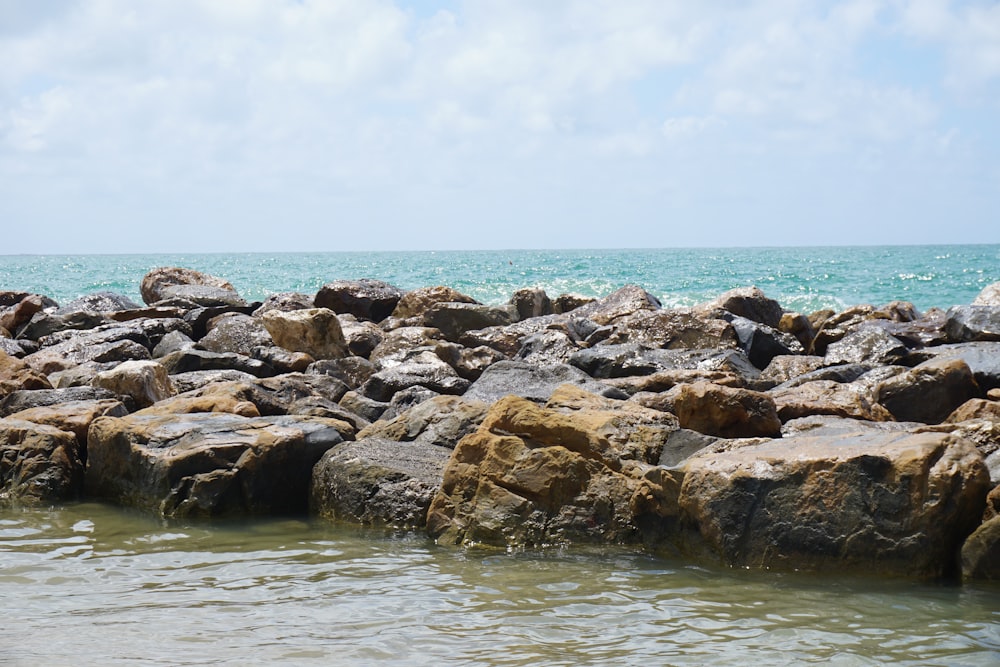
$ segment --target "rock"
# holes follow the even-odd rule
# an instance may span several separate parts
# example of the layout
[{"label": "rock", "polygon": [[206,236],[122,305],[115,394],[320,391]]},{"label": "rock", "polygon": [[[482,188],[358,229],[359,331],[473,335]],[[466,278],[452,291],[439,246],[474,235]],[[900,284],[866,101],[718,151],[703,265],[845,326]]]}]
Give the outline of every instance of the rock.
[{"label": "rock", "polygon": [[331,360],[319,360],[310,365],[306,370],[306,374],[329,375],[339,380],[351,389],[356,389],[365,383],[378,369],[369,361],[361,357],[352,357]]},{"label": "rock", "polygon": [[377,421],[389,406],[388,402],[378,401],[369,398],[355,391],[348,391],[339,402],[340,406],[362,417],[368,421],[373,423]]},{"label": "rock", "polygon": [[171,382],[165,367],[154,361],[128,361],[120,364],[113,369],[97,374],[92,382],[93,386],[110,390],[120,396],[129,396],[137,407],[144,408],[177,393]]},{"label": "rock", "polygon": [[425,527],[428,507],[440,484],[443,470],[452,450],[437,445],[412,442],[404,443],[376,438],[367,438],[353,442],[346,442],[331,448],[316,465],[312,479],[310,509],[323,518],[373,525],[384,525],[408,529]]},{"label": "rock", "polygon": [[974,342],[934,347],[933,351],[938,359],[961,359],[970,367],[981,390],[987,392],[992,389],[1000,388],[1000,342]]},{"label": "rock", "polygon": [[492,348],[484,346],[480,346],[473,348],[468,348],[459,344],[447,342],[438,342],[434,348],[434,353],[443,361],[453,368],[459,376],[470,381],[474,381],[479,378],[484,371],[493,364],[506,359],[503,354]]},{"label": "rock", "polygon": [[782,427],[782,437],[788,438],[801,435],[818,436],[841,436],[873,431],[878,432],[889,432],[912,431],[925,425],[915,422],[878,422],[846,417],[827,415],[815,415],[788,420]]},{"label": "rock", "polygon": [[802,346],[804,350],[811,349],[812,344],[816,331],[808,317],[803,314],[794,312],[785,312],[782,315],[777,328],[780,331],[794,336]]},{"label": "rock", "polygon": [[909,354],[908,348],[898,339],[879,328],[860,327],[839,340],[830,344],[827,348],[825,358],[828,366],[853,363],[859,364],[864,363],[881,365],[898,364],[905,364]]},{"label": "rock", "polygon": [[795,355],[804,353],[803,347],[795,337],[768,326],[740,316],[730,316],[729,320],[735,332],[740,348],[745,351],[750,362],[759,369],[765,369],[774,357],[782,355]]},{"label": "rock", "polygon": [[981,455],[966,441],[945,434],[863,433],[852,436],[818,437],[801,436],[692,457],[687,462],[679,501],[684,517],[696,526],[710,550],[731,566],[799,570],[847,571],[933,579],[954,573],[956,551],[979,520],[989,481]]},{"label": "rock", "polygon": [[706,382],[678,385],[667,392],[666,399],[672,407],[671,411],[677,416],[681,427],[709,435],[727,438],[756,437],[780,437],[781,425],[774,400],[768,394],[745,389],[725,387]]},{"label": "rock", "polygon": [[546,331],[551,327],[560,329],[574,340],[578,340],[580,336],[575,336],[570,321],[562,322],[555,316],[544,316],[536,318],[532,318],[501,327],[489,327],[468,332],[461,337],[459,343],[467,347],[472,348],[485,346],[493,349],[509,358],[517,355],[527,338],[538,333]]},{"label": "rock", "polygon": [[63,315],[59,315],[46,311],[34,314],[30,321],[21,327],[18,334],[22,339],[40,340],[53,334],[84,330],[95,329],[102,325],[108,324],[110,320],[102,314],[90,312],[75,312]]},{"label": "rock", "polygon": [[289,405],[295,401],[312,396],[317,396],[337,403],[348,391],[348,386],[332,376],[298,373],[289,373],[277,377],[258,379],[254,381],[255,386],[267,393],[268,400],[280,405],[282,412],[286,412]]},{"label": "rock", "polygon": [[35,314],[40,312],[47,308],[57,308],[58,304],[50,298],[40,295],[34,294],[25,296],[15,304],[0,311],[0,326],[12,334],[18,335],[22,327],[30,321]]},{"label": "rock", "polygon": [[[721,371],[690,369],[679,369],[677,370],[658,371],[649,375],[602,380],[603,383],[621,390],[630,396],[630,400],[655,409],[668,409],[660,405],[662,393],[680,384],[689,384],[699,382],[709,382],[721,386],[737,388],[746,386],[744,379],[733,373]],[[653,401],[649,401],[649,396],[655,397]]]},{"label": "rock", "polygon": [[235,295],[236,291],[231,283],[220,278],[191,269],[175,267],[159,267],[148,272],[143,278],[140,285],[140,293],[145,304],[150,305],[170,298],[169,288],[180,286],[204,286],[229,291]]},{"label": "rock", "polygon": [[163,416],[199,413],[227,413],[247,417],[257,417],[261,416],[259,411],[255,404],[248,400],[242,400],[233,395],[220,393],[199,395],[195,394],[171,396],[132,414],[139,416]]},{"label": "rock", "polygon": [[294,292],[286,292],[269,295],[258,308],[250,314],[257,319],[270,310],[276,310],[284,312],[307,309],[315,307],[313,297],[305,294]]},{"label": "rock", "polygon": [[194,390],[198,390],[214,384],[229,383],[251,384],[256,379],[254,375],[241,371],[229,369],[221,370],[200,370],[172,374],[171,379],[178,393],[183,394]]},{"label": "rock", "polygon": [[832,381],[838,383],[854,383],[874,369],[870,364],[851,363],[832,366],[822,366],[813,370],[804,372],[782,383],[776,389],[790,388],[818,381]]},{"label": "rock", "polygon": [[251,357],[263,363],[273,369],[278,374],[306,371],[316,361],[313,357],[305,353],[299,352],[291,352],[283,348],[272,346],[255,347],[251,352]]},{"label": "rock", "polygon": [[22,390],[51,389],[51,385],[46,376],[31,368],[23,361],[10,356],[4,352],[0,351],[0,398],[15,391]]},{"label": "rock", "polygon": [[624,392],[596,381],[577,368],[567,365],[559,365],[542,367],[522,362],[512,361],[500,361],[488,368],[471,386],[463,395],[464,399],[492,403],[507,395],[520,396],[536,402],[544,402],[548,400],[557,387],[563,384],[573,384],[593,393],[612,398],[624,399],[628,397]]},{"label": "rock", "polygon": [[363,395],[378,401],[389,401],[396,392],[417,385],[442,394],[462,394],[470,385],[469,381],[462,378],[447,364],[431,351],[418,349],[413,351],[399,364],[372,374],[360,390]]},{"label": "rock", "polygon": [[376,347],[385,339],[385,333],[378,326],[368,321],[359,321],[352,315],[339,315],[338,317],[346,343],[351,354],[361,357],[368,358]]},{"label": "rock", "polygon": [[117,400],[116,395],[109,390],[87,386],[60,389],[21,390],[12,392],[0,401],[0,417],[5,417],[24,410],[78,401],[92,401],[108,399]]},{"label": "rock", "polygon": [[475,430],[482,421],[488,408],[485,403],[470,401],[460,397],[441,395],[430,399],[415,406],[390,420],[375,422],[358,433],[357,439],[366,439],[370,438],[403,442],[419,442],[454,449],[460,439]]},{"label": "rock", "polygon": [[536,287],[520,289],[514,292],[509,302],[517,312],[517,319],[520,320],[553,314],[553,303],[544,290]]},{"label": "rock", "polygon": [[635,285],[627,285],[604,297],[581,306],[573,310],[574,316],[587,318],[601,325],[612,324],[619,319],[643,310],[658,310],[662,306],[657,298],[640,287]]},{"label": "rock", "polygon": [[53,388],[62,388],[84,386],[89,386],[97,374],[114,367],[114,364],[91,362],[85,363],[65,370],[52,373],[48,375],[49,382],[52,384]]},{"label": "rock", "polygon": [[816,324],[817,333],[813,340],[811,349],[807,352],[820,356],[824,356],[828,345],[841,339],[864,322],[876,318],[875,309],[870,305],[865,304],[852,307],[824,319],[821,324]]},{"label": "rock", "polygon": [[191,349],[195,344],[193,340],[187,335],[180,331],[173,331],[164,335],[158,344],[153,348],[151,354],[152,358],[156,359],[161,358],[173,352]]},{"label": "rock", "polygon": [[676,511],[678,480],[669,470],[647,463],[659,460],[666,439],[677,427],[667,414],[635,407],[607,410],[588,408],[573,410],[542,407],[520,397],[508,396],[492,406],[478,430],[461,440],[447,463],[441,485],[428,510],[428,532],[442,544],[488,545],[526,547],[578,542],[633,543],[659,540],[673,530]]},{"label": "rock", "polygon": [[63,305],[54,312],[60,315],[83,311],[100,313],[126,311],[142,308],[141,306],[124,295],[106,291],[100,291],[77,298]]},{"label": "rock", "polygon": [[607,344],[640,343],[652,348],[679,349],[707,349],[734,348],[738,346],[738,338],[734,327],[724,320],[699,317],[689,312],[677,310],[641,310],[622,316],[615,320],[613,332],[602,343]]},{"label": "rock", "polygon": [[424,327],[400,327],[387,333],[383,339],[370,354],[369,359],[380,371],[399,364],[414,350],[418,348],[433,349],[440,340],[440,332],[436,329]]},{"label": "rock", "polygon": [[707,305],[706,309],[721,309],[740,317],[762,324],[774,329],[778,329],[784,310],[781,305],[775,300],[766,297],[763,291],[755,286],[734,289],[726,292]]},{"label": "rock", "polygon": [[972,306],[1000,306],[1000,282],[995,282],[985,287],[972,302]]},{"label": "rock", "polygon": [[923,363],[909,371],[886,380],[876,387],[874,399],[888,409],[898,421],[917,421],[930,424],[940,423],[954,410],[968,400],[979,395],[979,388],[968,365],[960,359],[942,359]]},{"label": "rock", "polygon": [[897,339],[912,350],[945,344],[949,342],[949,338],[945,329],[947,320],[944,311],[931,311],[920,319],[904,322],[897,322],[886,320],[872,320],[864,323],[862,328],[878,328]]},{"label": "rock", "polygon": [[664,445],[658,465],[669,468],[677,468],[682,465],[685,460],[717,442],[718,438],[689,429],[679,428],[678,430],[670,433]]},{"label": "rock", "polygon": [[423,326],[439,329],[446,341],[458,342],[463,334],[470,331],[497,326],[507,326],[516,320],[516,311],[510,306],[494,307],[473,303],[462,303],[441,302],[430,305],[423,313]]},{"label": "rock", "polygon": [[86,485],[89,495],[151,511],[165,517],[304,513],[308,505],[308,491],[313,466],[329,448],[343,440],[333,421],[310,417],[249,418],[225,413],[200,413],[187,415],[110,417],[99,418],[91,425]]},{"label": "rock", "polygon": [[196,340],[200,340],[207,335],[210,323],[227,314],[237,314],[250,315],[259,307],[255,304],[241,306],[232,306],[228,305],[220,306],[193,307],[183,314],[183,320],[190,330],[184,332]]},{"label": "rock", "polygon": [[954,306],[947,311],[945,327],[945,331],[952,342],[967,342],[1000,341],[1000,306]]},{"label": "rock", "polygon": [[8,419],[24,421],[51,426],[62,431],[73,433],[77,440],[76,454],[84,465],[87,460],[87,434],[91,423],[96,419],[103,416],[122,417],[128,415],[128,410],[121,401],[110,399],[81,400],[25,409],[9,415]]},{"label": "rock", "polygon": [[0,290],[0,309],[8,308],[16,305],[21,301],[30,295],[30,293],[21,291]]},{"label": "rock", "polygon": [[1000,517],[995,517],[981,524],[966,540],[961,549],[961,573],[963,581],[969,582],[978,581],[1000,581]]},{"label": "rock", "polygon": [[348,355],[347,345],[342,332],[338,318],[334,312],[325,308],[315,308],[288,312],[268,311],[262,318],[263,323],[277,345],[294,352],[304,352],[317,359],[332,359]]},{"label": "rock", "polygon": [[17,419],[0,419],[0,506],[21,505],[43,505],[75,499],[81,495],[83,478],[83,464],[79,454],[76,436],[72,433],[49,426]]},{"label": "rock", "polygon": [[[575,354],[581,350],[581,346],[563,331],[548,329],[526,337],[514,359],[519,361],[541,365],[549,365],[567,363]],[[504,358],[501,353],[494,351],[500,358]]]},{"label": "rock", "polygon": [[351,314],[358,319],[379,322],[391,315],[404,294],[402,290],[386,282],[368,279],[341,280],[328,283],[319,290],[314,299],[315,307],[327,308],[339,314]]},{"label": "rock", "polygon": [[10,357],[18,358],[19,359],[37,350],[37,344],[33,347],[26,347],[24,343],[33,343],[33,341],[19,341],[4,337],[0,331],[0,351]]},{"label": "rock", "polygon": [[768,391],[775,403],[779,418],[784,423],[794,419],[816,415],[828,415],[873,421],[893,421],[893,416],[886,408],[870,399],[860,388],[848,383],[842,383],[829,380],[817,380],[793,386],[780,386]]},{"label": "rock", "polygon": [[275,370],[266,364],[258,360],[234,353],[218,353],[205,351],[192,348],[172,352],[156,361],[167,369],[168,374],[173,375],[195,371],[209,371],[232,370],[238,371],[258,377],[269,377],[275,375]]},{"label": "rock", "polygon": [[260,319],[238,313],[226,313],[209,322],[207,334],[197,342],[197,347],[211,352],[222,353],[234,353],[249,357],[252,356],[255,348],[274,346],[274,340]]},{"label": "rock", "polygon": [[761,380],[782,384],[810,372],[823,368],[826,364],[826,358],[812,355],[780,355],[772,358],[768,365],[764,368],[761,374]]},{"label": "rock", "polygon": [[441,396],[440,393],[419,385],[414,385],[400,390],[394,393],[385,412],[381,415],[380,420],[390,420],[404,413],[412,408],[425,402],[435,397]]},{"label": "rock", "polygon": [[987,419],[1000,421],[1000,402],[993,400],[987,400],[976,398],[972,398],[959,406],[942,421],[949,423],[958,423],[974,419]]},{"label": "rock", "polygon": [[449,287],[443,286],[433,286],[420,288],[407,292],[401,297],[391,314],[392,317],[402,320],[415,317],[423,317],[425,312],[433,305],[439,303],[458,303],[479,304],[476,300]]},{"label": "rock", "polygon": [[582,307],[592,303],[597,300],[590,297],[586,297],[581,295],[564,293],[559,295],[553,302],[553,314],[563,314],[573,312]]},{"label": "rock", "polygon": [[371,422],[363,417],[348,410],[336,403],[320,396],[310,396],[294,401],[289,405],[286,412],[291,415],[322,417],[343,422],[350,430],[341,429],[342,436],[349,440],[354,439],[357,432],[369,426]]}]

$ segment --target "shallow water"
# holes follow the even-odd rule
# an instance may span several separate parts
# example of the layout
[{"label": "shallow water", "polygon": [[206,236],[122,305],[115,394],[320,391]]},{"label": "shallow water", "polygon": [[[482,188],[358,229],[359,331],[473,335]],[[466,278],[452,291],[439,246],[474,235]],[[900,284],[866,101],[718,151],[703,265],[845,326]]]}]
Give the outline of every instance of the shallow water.
[{"label": "shallow water", "polygon": [[102,504],[85,503],[52,510],[0,510],[0,665],[224,664],[591,665],[728,664],[750,660],[760,664],[832,663],[845,665],[894,664],[996,665],[1000,659],[1000,590],[838,577],[707,569],[622,548],[587,548],[514,554],[441,548],[419,535],[390,533],[295,519],[219,524],[172,524]]}]

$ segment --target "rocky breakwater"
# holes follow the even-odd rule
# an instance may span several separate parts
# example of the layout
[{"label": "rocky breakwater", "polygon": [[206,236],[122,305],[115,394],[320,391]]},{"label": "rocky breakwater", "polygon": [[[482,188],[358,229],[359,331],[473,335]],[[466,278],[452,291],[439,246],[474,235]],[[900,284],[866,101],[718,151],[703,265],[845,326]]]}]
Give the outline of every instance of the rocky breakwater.
[{"label": "rocky breakwater", "polygon": [[871,572],[917,578],[1000,579],[1000,289],[992,285],[971,305],[922,313],[903,302],[805,314],[789,312],[756,288],[738,288],[694,309],[667,309],[639,286],[626,286],[598,300],[520,289],[504,306],[485,305],[444,285],[405,291],[377,280],[332,281],[313,295],[287,293],[249,304],[223,279],[180,268],[160,268],[143,277],[141,305],[119,295],[99,292],[60,306],[43,295],[0,291],[0,503],[49,503],[94,497],[172,517],[310,513],[333,520],[423,530],[440,543],[514,548],[579,543],[632,544],[742,567]]}]

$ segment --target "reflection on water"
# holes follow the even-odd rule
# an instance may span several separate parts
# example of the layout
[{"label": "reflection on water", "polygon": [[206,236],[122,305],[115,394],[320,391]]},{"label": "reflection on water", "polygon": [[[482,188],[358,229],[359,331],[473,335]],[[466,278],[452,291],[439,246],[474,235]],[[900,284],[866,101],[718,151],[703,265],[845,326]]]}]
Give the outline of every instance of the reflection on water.
[{"label": "reflection on water", "polygon": [[489,665],[730,664],[751,659],[761,664],[800,664],[805,662],[993,665],[1000,661],[1000,590],[706,569],[622,549],[577,549],[539,553],[504,554],[437,547],[419,535],[386,533],[298,520],[278,520],[235,525],[169,524],[107,506],[87,503],[56,510],[0,511],[0,597],[4,606],[0,629],[0,665],[203,664],[466,664]]}]

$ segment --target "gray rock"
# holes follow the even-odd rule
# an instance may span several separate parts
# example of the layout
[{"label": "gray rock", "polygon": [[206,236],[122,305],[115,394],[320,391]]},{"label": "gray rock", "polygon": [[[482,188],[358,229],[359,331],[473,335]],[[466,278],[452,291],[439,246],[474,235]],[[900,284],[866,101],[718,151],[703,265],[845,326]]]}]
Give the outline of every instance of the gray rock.
[{"label": "gray rock", "polygon": [[388,317],[393,311],[403,295],[403,291],[387,282],[369,279],[341,280],[326,284],[317,292],[314,301],[316,307],[328,308],[339,314],[350,314],[360,319],[379,322]]},{"label": "gray rock", "polygon": [[0,505],[44,505],[78,498],[81,494],[84,471],[76,436],[72,433],[50,426],[17,419],[0,420]]},{"label": "gray rock", "polygon": [[234,353],[218,353],[195,349],[186,349],[173,352],[159,359],[158,362],[164,366],[170,375],[194,371],[213,370],[238,370],[259,377],[270,377],[275,375],[275,370],[266,364],[258,360]]},{"label": "gray rock", "polygon": [[63,305],[55,311],[59,316],[80,311],[101,313],[134,310],[142,307],[124,295],[106,291],[101,291],[80,297]]},{"label": "gray rock", "polygon": [[329,375],[343,382],[351,389],[356,389],[367,381],[369,377],[377,371],[374,364],[362,357],[351,356],[339,359],[329,360],[319,360],[310,365],[306,370],[307,374]]},{"label": "gray rock", "polygon": [[217,353],[234,353],[250,357],[256,347],[273,346],[275,343],[260,319],[239,313],[227,313],[209,322],[208,326],[210,330],[197,343],[198,348]]},{"label": "gray rock", "polygon": [[463,395],[464,399],[492,403],[507,395],[521,396],[535,402],[543,403],[549,399],[557,387],[563,384],[572,384],[592,393],[611,398],[625,399],[629,396],[620,390],[601,384],[576,367],[564,364],[551,366],[539,366],[523,362],[511,361],[501,361],[488,368],[482,375]]},{"label": "gray rock", "polygon": [[517,319],[522,320],[534,317],[549,315],[553,314],[553,305],[551,300],[544,290],[536,287],[537,288],[525,288],[515,291],[509,302],[515,309],[518,315]]},{"label": "gray rock", "polygon": [[361,394],[378,401],[389,401],[396,392],[417,385],[444,394],[461,395],[469,386],[469,381],[462,378],[448,365],[430,350],[418,348],[407,355],[399,364],[373,374],[360,389]]},{"label": "gray rock", "polygon": [[899,364],[905,365],[909,355],[909,350],[902,342],[882,329],[863,326],[848,334],[838,341],[831,343],[827,348],[825,358],[829,366],[841,364],[872,364],[876,365]]},{"label": "gray rock", "polygon": [[92,401],[106,399],[118,399],[114,392],[104,389],[87,386],[59,389],[21,390],[11,392],[0,401],[0,417],[5,417],[14,413],[33,408],[48,406],[77,401]]},{"label": "gray rock", "polygon": [[493,307],[480,304],[440,302],[428,307],[423,314],[423,322],[425,326],[438,329],[446,340],[458,342],[466,332],[496,326],[505,326],[514,322],[517,318],[516,310],[511,306]]},{"label": "gray rock", "polygon": [[1000,341],[1000,306],[954,306],[947,311],[945,330],[951,342],[967,342]]}]

